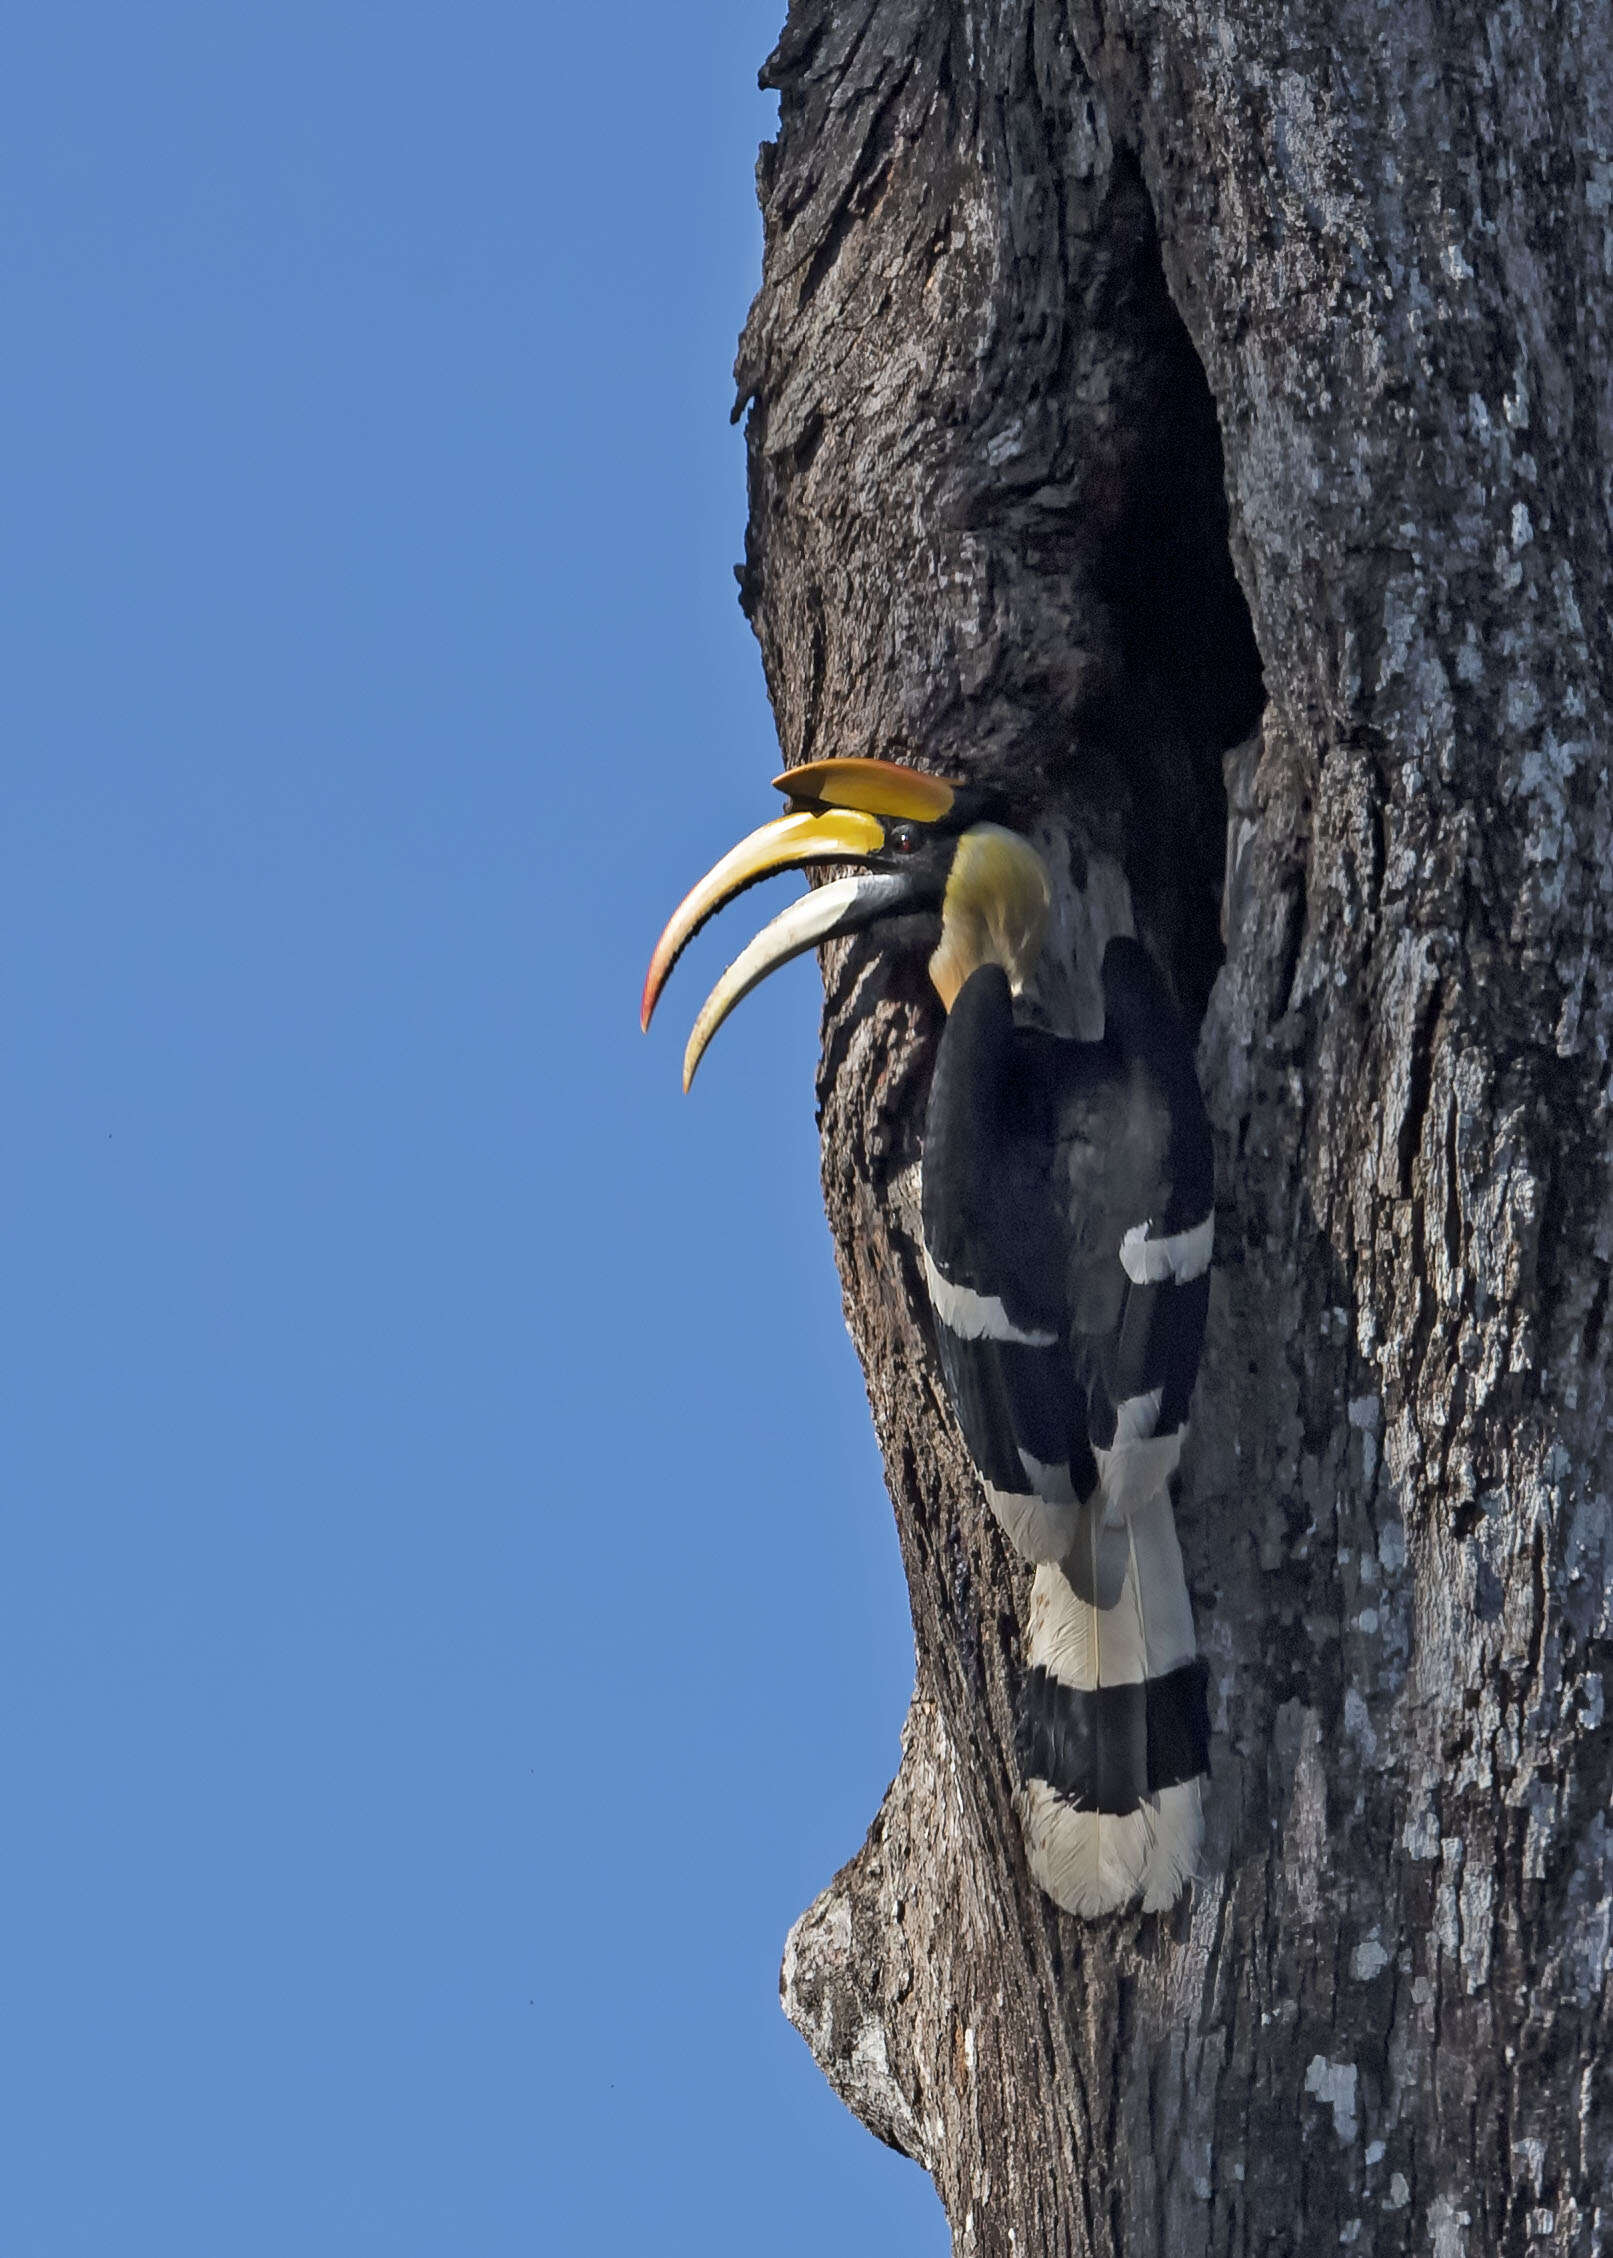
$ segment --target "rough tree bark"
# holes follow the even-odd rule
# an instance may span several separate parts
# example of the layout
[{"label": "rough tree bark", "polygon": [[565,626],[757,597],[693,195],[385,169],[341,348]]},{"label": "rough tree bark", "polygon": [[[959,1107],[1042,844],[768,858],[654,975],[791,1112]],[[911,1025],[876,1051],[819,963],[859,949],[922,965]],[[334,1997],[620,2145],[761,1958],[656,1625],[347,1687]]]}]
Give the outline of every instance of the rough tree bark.
[{"label": "rough tree bark", "polygon": [[[1205,1872],[1175,1916],[1073,1923],[1029,1884],[1012,1807],[1011,1719],[1028,1574],[1004,1554],[946,1410],[914,1248],[913,1169],[937,1014],[918,947],[831,951],[820,1089],[826,1198],[911,1582],[918,1674],[900,1769],[861,1851],[796,1925],[784,1958],[784,2004],[848,2106],[935,2176],[960,2252],[1563,2251],[1613,2247],[1610,1745],[1609,1066],[1613,829],[1607,768],[1609,495],[1613,492],[1613,21],[1575,1],[1488,11],[1346,0],[798,0],[763,80],[781,93],[781,134],[760,162],[767,266],[737,370],[749,418],[752,515],[743,581],[788,758],[869,751],[1000,780],[1065,871],[1062,969],[1132,907],[1194,1018],[1218,1142],[1218,1273],[1179,1517],[1216,1724]],[[1069,1025],[1091,1005],[1068,981],[1043,1003]]]}]

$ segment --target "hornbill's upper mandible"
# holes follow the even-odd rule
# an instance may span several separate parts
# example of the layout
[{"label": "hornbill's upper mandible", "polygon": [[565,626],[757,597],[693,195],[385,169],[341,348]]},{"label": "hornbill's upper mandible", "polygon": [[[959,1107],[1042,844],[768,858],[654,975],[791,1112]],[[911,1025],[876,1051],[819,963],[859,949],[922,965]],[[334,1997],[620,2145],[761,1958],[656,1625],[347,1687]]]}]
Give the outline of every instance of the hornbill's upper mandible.
[{"label": "hornbill's upper mandible", "polygon": [[1111,939],[1101,962],[1104,1034],[1089,1043],[1015,1023],[1014,1004],[1043,948],[1050,898],[1046,869],[1027,839],[987,819],[987,794],[883,761],[842,758],[799,767],[778,779],[790,810],[735,847],[687,896],[658,942],[644,987],[644,1025],[684,945],[718,908],[756,880],[797,862],[856,863],[863,873],[823,884],[774,919],[727,970],[700,1013],[685,1054],[685,1088],[720,1021],[771,969],[824,940],[927,907],[941,913],[930,975],[949,1013],[936,1056],[923,1148],[923,1252],[940,1353],[957,1420],[1000,1526],[1035,1566],[1017,1744],[1029,1865],[1041,1886],[1066,1909],[1091,1916],[1139,1899],[1151,1911],[1174,1902],[1197,1862],[1209,1735],[1205,1686],[1167,1488],[1181,1450],[1205,1324],[1213,1225],[1211,1141],[1190,1049],[1158,971],[1137,941]]}]

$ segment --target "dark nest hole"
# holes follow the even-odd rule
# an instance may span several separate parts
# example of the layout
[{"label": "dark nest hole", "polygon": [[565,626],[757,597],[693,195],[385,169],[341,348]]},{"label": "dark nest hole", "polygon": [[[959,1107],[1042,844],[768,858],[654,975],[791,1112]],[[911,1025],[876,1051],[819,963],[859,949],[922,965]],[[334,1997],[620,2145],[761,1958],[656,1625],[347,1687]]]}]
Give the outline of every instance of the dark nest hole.
[{"label": "dark nest hole", "polygon": [[1110,301],[1122,395],[1098,476],[1104,487],[1103,530],[1089,564],[1092,585],[1104,605],[1108,663],[1105,681],[1083,730],[1084,751],[1099,750],[1109,813],[1131,882],[1140,927],[1170,964],[1184,1013],[1196,1029],[1224,954],[1220,925],[1228,822],[1222,757],[1256,730],[1265,702],[1262,669],[1249,612],[1233,566],[1220,430],[1206,373],[1167,286],[1158,235],[1140,175],[1128,164],[1117,181],[1115,201],[1130,251]]}]

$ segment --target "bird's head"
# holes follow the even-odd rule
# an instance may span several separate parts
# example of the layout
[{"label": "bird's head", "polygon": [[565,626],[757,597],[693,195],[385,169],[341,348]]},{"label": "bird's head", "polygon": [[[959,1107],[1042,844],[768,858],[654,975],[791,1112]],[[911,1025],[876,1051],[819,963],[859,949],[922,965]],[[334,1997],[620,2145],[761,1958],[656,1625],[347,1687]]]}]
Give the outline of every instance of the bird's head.
[{"label": "bird's head", "polygon": [[822,863],[858,865],[858,873],[818,887],[774,918],[729,967],[701,1009],[684,1055],[684,1086],[687,1090],[706,1046],[734,1006],[773,969],[824,941],[919,911],[940,912],[941,938],[929,961],[932,980],[948,1009],[965,980],[982,962],[1000,963],[1017,993],[1037,963],[1048,919],[1049,885],[1044,865],[1026,839],[990,819],[990,801],[984,790],[876,759],[843,757],[803,765],[774,780],[788,798],[787,812],[740,842],[692,889],[670,919],[654,951],[643,990],[641,1021],[646,1029],[660,994],[683,948],[718,909],[752,884],[789,866]]}]

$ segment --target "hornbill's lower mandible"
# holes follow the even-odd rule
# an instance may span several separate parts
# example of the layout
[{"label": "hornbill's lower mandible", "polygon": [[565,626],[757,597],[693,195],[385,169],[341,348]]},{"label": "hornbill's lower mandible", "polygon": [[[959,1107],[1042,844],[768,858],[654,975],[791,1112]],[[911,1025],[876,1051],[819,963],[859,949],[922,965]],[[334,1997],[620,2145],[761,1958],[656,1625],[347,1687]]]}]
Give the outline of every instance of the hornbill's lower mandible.
[{"label": "hornbill's lower mandible", "polygon": [[772,921],[726,972],[700,1013],[685,1054],[685,1088],[723,1017],[773,968],[818,943],[918,909],[940,911],[940,940],[928,968],[949,1015],[937,1051],[923,1146],[923,1253],[941,1357],[957,1421],[1004,1534],[1035,1567],[1017,1748],[1029,1865],[1041,1886],[1065,1909],[1092,1916],[1139,1899],[1151,1911],[1171,1904],[1193,1872],[1202,1834],[1200,1778],[1209,1766],[1206,1688],[1169,1501],[1204,1331],[1213,1227],[1211,1143],[1190,1049],[1160,976],[1137,941],[1111,939],[1100,966],[1105,1025],[1099,1041],[1066,1039],[1015,1021],[1014,1003],[1041,953],[1051,900],[1046,869],[1027,839],[989,820],[986,793],[877,760],[842,758],[799,767],[777,780],[790,810],[735,847],[683,901],[657,944],[643,991],[644,1025],[679,954],[702,923],[744,887],[789,865],[823,861],[862,867],[807,894]]}]

